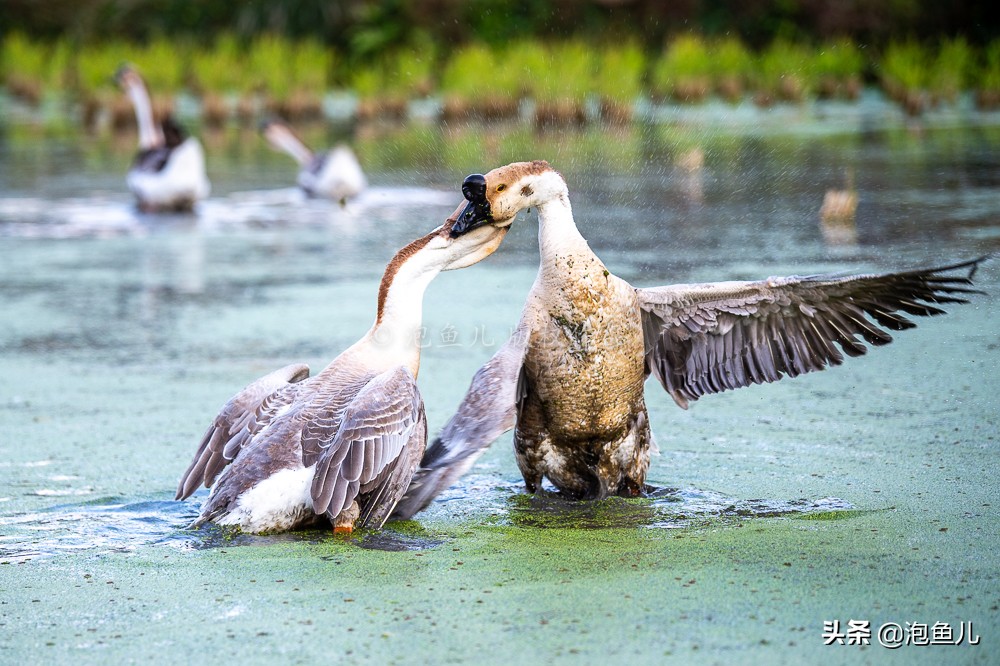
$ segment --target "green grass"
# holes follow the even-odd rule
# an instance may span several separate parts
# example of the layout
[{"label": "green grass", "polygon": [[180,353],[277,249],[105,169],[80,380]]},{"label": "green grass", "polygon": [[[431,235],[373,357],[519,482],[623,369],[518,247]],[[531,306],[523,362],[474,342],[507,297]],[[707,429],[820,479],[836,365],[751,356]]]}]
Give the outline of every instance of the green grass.
[{"label": "green grass", "polygon": [[654,65],[651,75],[651,92],[657,97],[673,97],[679,101],[696,102],[701,100],[710,92],[714,66],[708,45],[704,39],[696,35],[683,35],[671,41],[663,54]]},{"label": "green grass", "polygon": [[897,99],[910,92],[915,92],[925,89],[928,83],[927,73],[929,69],[930,59],[925,48],[915,41],[908,40],[901,42],[891,42],[887,48],[878,68],[879,76],[883,86],[891,97]]},{"label": "green grass", "polygon": [[779,39],[760,52],[751,52],[737,36],[712,41],[691,33],[672,38],[658,56],[651,58],[637,41],[599,45],[579,40],[554,41],[524,38],[499,47],[476,43],[464,45],[442,58],[435,44],[417,42],[385,53],[370,63],[352,63],[318,40],[294,40],[278,34],[263,34],[246,43],[224,32],[213,43],[200,45],[159,37],[144,45],[119,41],[79,46],[66,39],[47,43],[13,31],[0,43],[0,78],[11,93],[37,103],[45,91],[73,90],[90,99],[105,99],[116,91],[111,75],[125,61],[140,69],[153,94],[171,96],[185,89],[204,95],[261,93],[269,102],[317,101],[327,89],[340,84],[362,99],[389,103],[405,110],[406,101],[432,95],[469,107],[481,102],[516,110],[516,101],[528,97],[541,104],[580,107],[587,98],[599,99],[603,105],[626,108],[643,95],[697,103],[712,93],[737,102],[750,90],[761,103],[805,100],[815,96],[856,98],[865,72],[870,65],[891,98],[919,109],[919,98],[952,103],[963,90],[1000,91],[1000,39],[980,50],[959,37],[931,47],[911,39],[889,43],[877,61],[851,40],[834,41],[815,47]]},{"label": "green grass", "polygon": [[1000,91],[1000,39],[996,39],[989,44],[984,50],[982,64],[976,78],[976,86],[979,90]]},{"label": "green grass", "polygon": [[802,101],[815,90],[816,76],[812,50],[801,44],[778,38],[763,52],[758,56],[753,77],[755,91],[760,95],[765,95],[769,98],[790,101]]},{"label": "green grass", "polygon": [[973,62],[973,56],[972,49],[963,38],[957,38],[944,41],[932,63],[928,78],[928,89],[935,98],[951,103],[955,101],[961,91],[966,89],[969,80]]},{"label": "green grass", "polygon": [[[555,44],[544,50],[544,75],[534,76],[532,81],[524,83],[531,86],[534,99],[539,102],[582,102],[593,89],[595,62],[591,46],[581,41],[568,41]],[[533,61],[536,67],[539,61]]]},{"label": "green grass", "polygon": [[860,48],[852,41],[845,39],[823,45],[814,58],[814,72],[820,94],[829,97],[843,96],[854,97],[859,90],[866,62],[865,57]]},{"label": "green grass", "polygon": [[112,77],[117,69],[124,63],[133,61],[136,52],[136,48],[123,42],[114,41],[98,45],[86,45],[79,52],[77,61],[78,79],[82,92],[89,95],[98,95],[115,91],[117,89]]},{"label": "green grass", "polygon": [[752,68],[752,55],[741,41],[734,37],[727,37],[715,43],[712,49],[712,76],[715,89],[725,98],[731,101],[736,101],[741,98],[746,86],[748,77]]},{"label": "green grass", "polygon": [[253,83],[245,68],[246,54],[233,34],[224,33],[218,37],[212,45],[200,47],[193,50],[190,61],[191,71],[191,81],[195,89],[202,93],[226,94],[236,92],[247,92],[253,89]]},{"label": "green grass", "polygon": [[595,72],[593,82],[594,90],[602,99],[625,103],[632,103],[643,93],[643,75],[646,65],[645,55],[637,43],[631,42],[618,46],[606,47],[598,52],[594,59]]}]

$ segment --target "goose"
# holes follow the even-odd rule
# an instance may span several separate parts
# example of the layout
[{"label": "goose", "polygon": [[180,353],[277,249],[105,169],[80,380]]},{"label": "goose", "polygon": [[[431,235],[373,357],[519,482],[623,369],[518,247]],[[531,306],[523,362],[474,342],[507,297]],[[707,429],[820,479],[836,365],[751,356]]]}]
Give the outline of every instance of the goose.
[{"label": "goose", "polygon": [[842,276],[774,277],[759,281],[725,282],[638,288],[609,272],[576,227],[565,180],[547,162],[514,163],[465,180],[470,220],[508,224],[523,208],[538,208],[540,267],[513,335],[475,375],[460,407],[429,446],[396,515],[410,518],[466,471],[493,440],[514,427],[514,455],[528,492],[538,492],[545,477],[566,497],[583,499],[643,495],[650,456],[657,449],[650,429],[644,389],[645,379],[652,373],[681,409],[702,396],[824,369],[867,352],[857,335],[874,346],[892,341],[886,329],[899,331],[916,325],[903,315],[941,315],[939,304],[964,303],[976,268],[984,258],[933,268],[894,273]]},{"label": "goose", "polygon": [[353,151],[345,145],[338,145],[319,155],[315,153],[283,123],[275,120],[269,120],[262,124],[261,133],[273,148],[286,152],[299,163],[301,169],[297,179],[298,186],[310,197],[330,199],[345,204],[347,200],[357,196],[367,185],[367,180]]},{"label": "goose", "polygon": [[139,133],[139,150],[128,172],[126,181],[129,189],[136,196],[139,209],[145,212],[178,211],[191,211],[196,202],[207,197],[210,191],[210,184],[206,176],[204,152],[199,141],[186,135],[183,129],[172,117],[167,117],[159,125],[154,122],[149,94],[141,76],[132,66],[124,65],[116,72],[115,79],[130,98],[135,111]]},{"label": "goose", "polygon": [[184,501],[201,485],[212,488],[192,528],[207,522],[235,526],[247,533],[278,532],[329,520],[337,532],[350,532],[356,527],[381,528],[405,490],[424,450],[427,432],[423,403],[415,381],[419,370],[422,297],[427,286],[439,272],[471,266],[494,252],[507,232],[508,223],[479,222],[467,225],[453,215],[440,227],[400,249],[386,267],[378,292],[376,320],[368,332],[312,378],[306,364],[291,364],[256,380],[227,401],[206,431],[192,461],[180,481],[174,498]]}]

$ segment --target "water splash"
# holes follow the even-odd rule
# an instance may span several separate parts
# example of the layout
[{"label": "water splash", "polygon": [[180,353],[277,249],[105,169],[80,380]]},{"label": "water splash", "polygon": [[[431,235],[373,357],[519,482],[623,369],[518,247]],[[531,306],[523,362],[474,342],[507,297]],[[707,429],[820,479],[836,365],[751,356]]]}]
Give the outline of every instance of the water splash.
[{"label": "water splash", "polygon": [[332,535],[328,529],[320,528],[270,535],[245,534],[231,528],[209,524],[196,529],[187,529],[198,515],[198,503],[157,500],[126,502],[117,497],[104,497],[77,504],[61,504],[39,512],[0,517],[0,563],[18,563],[65,554],[132,553],[141,547],[161,545],[187,551],[300,542],[319,543],[338,539],[364,549],[391,551],[411,551],[435,548],[447,539],[439,534],[425,532],[419,524],[466,521],[534,528],[603,529],[615,528],[684,529],[722,522],[778,517],[825,519],[850,517],[859,513],[849,502],[837,498],[776,500],[770,499],[734,499],[718,492],[689,488],[650,488],[646,497],[580,501],[567,499],[554,492],[527,494],[520,483],[507,482],[488,475],[469,475],[412,521],[378,530],[357,532],[349,539]]}]

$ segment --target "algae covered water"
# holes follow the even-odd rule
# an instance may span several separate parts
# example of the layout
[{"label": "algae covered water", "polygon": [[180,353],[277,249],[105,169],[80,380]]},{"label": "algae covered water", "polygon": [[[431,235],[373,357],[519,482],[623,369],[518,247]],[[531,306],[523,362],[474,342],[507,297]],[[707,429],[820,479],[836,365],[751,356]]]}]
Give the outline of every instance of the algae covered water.
[{"label": "algae covered water", "polygon": [[[205,491],[183,504],[170,499],[201,434],[222,403],[249,381],[286,363],[305,361],[316,371],[369,328],[380,271],[397,248],[440,223],[454,208],[463,176],[517,159],[547,158],[567,177],[578,226],[610,269],[637,286],[824,272],[858,272],[947,263],[1000,250],[1000,134],[995,125],[945,122],[920,129],[862,119],[832,126],[816,121],[734,131],[686,122],[541,134],[518,127],[375,129],[354,135],[373,190],[346,208],[304,200],[290,187],[295,166],[241,135],[206,141],[213,194],[193,216],[138,216],[122,185],[132,146],[80,136],[50,138],[16,126],[0,138],[0,447],[0,661],[7,663],[119,663],[205,659],[301,663],[535,662],[682,663],[877,661],[991,663],[1000,640],[996,461],[1000,398],[999,261],[987,262],[975,277],[984,294],[897,335],[894,343],[827,372],[704,398],[683,412],[652,382],[646,395],[660,456],[652,460],[649,498],[580,503],[524,494],[507,436],[496,442],[468,476],[414,520],[343,540],[321,530],[253,538],[210,527],[187,531]],[[432,431],[448,419],[473,374],[512,329],[537,267],[536,222],[532,213],[518,221],[499,252],[481,265],[441,275],[427,291],[421,387]],[[948,625],[963,644],[881,646],[877,631],[892,622],[902,627]],[[854,224],[823,225],[818,214],[825,192],[850,184],[859,194]],[[871,644],[839,645],[833,623],[846,630],[851,620],[868,622]],[[701,154],[701,169],[684,158]]]}]

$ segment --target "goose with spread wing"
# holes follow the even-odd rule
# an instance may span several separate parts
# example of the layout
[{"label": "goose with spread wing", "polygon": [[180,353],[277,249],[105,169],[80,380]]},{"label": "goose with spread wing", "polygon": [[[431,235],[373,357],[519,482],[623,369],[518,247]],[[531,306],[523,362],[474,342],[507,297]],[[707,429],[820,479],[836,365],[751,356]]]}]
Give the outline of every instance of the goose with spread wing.
[{"label": "goose with spread wing", "polygon": [[331,199],[342,204],[361,193],[367,185],[367,180],[354,152],[347,145],[337,145],[323,153],[315,153],[285,124],[276,120],[268,120],[261,127],[261,133],[271,146],[286,153],[298,162],[300,169],[297,180],[299,187],[310,197]]},{"label": "goose with spread wing", "polygon": [[493,440],[513,427],[515,457],[529,493],[537,491],[545,477],[563,493],[574,498],[601,498],[611,495],[641,495],[654,445],[645,403],[644,380],[652,373],[681,409],[705,395],[791,377],[841,364],[845,357],[865,354],[865,343],[881,346],[893,340],[887,330],[900,331],[916,325],[907,317],[942,314],[941,304],[965,303],[979,259],[942,267],[886,274],[771,278],[753,282],[727,282],[636,288],[609,272],[576,227],[564,178],[544,161],[514,163],[481,175],[468,176],[463,187],[469,203],[462,219],[509,223],[522,209],[538,208],[540,267],[514,334],[476,375],[459,409],[429,447],[396,515],[411,517],[467,470]]},{"label": "goose with spread wing", "polygon": [[355,527],[381,527],[406,489],[424,450],[427,435],[424,408],[416,383],[419,366],[422,300],[425,289],[438,272],[471,266],[491,254],[499,245],[511,222],[466,224],[452,216],[444,225],[400,249],[385,270],[378,292],[376,321],[368,332],[312,378],[306,365],[290,365],[258,379],[226,403],[205,434],[191,464],[180,481],[175,498],[186,499],[200,486],[212,487],[195,526],[210,521],[255,533],[283,531],[328,519],[337,531],[350,531]]},{"label": "goose with spread wing", "polygon": [[169,115],[160,124],[154,121],[151,102],[144,80],[132,66],[124,65],[116,72],[115,79],[131,100],[136,116],[139,134],[139,149],[127,174],[126,182],[131,192],[136,196],[139,208],[144,212],[191,211],[196,202],[207,197],[210,191],[210,184],[206,175],[204,153],[199,140],[186,135],[182,127]]}]

